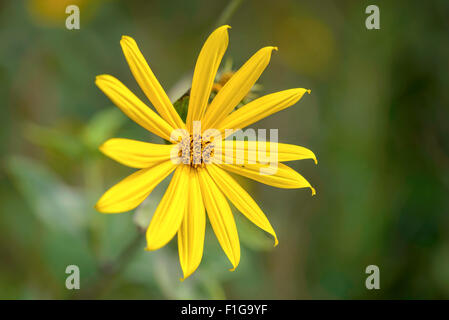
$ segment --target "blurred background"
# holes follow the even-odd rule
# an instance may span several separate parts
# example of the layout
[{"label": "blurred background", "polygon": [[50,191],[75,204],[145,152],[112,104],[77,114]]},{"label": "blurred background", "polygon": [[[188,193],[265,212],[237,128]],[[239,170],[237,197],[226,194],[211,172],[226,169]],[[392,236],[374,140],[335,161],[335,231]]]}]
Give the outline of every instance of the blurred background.
[{"label": "blurred background", "polygon": [[[0,299],[69,299],[74,298],[115,299],[310,299],[449,298],[449,41],[449,3],[443,0],[423,1],[342,1],[246,0],[234,2],[236,11],[229,10],[227,1],[193,0],[189,1],[27,0],[0,2]],[[146,102],[123,57],[119,43],[122,34],[134,37],[162,85],[174,102],[188,88],[196,59],[203,42],[220,20],[231,25],[229,46],[222,65],[239,67],[260,47],[273,44],[279,47],[258,83],[263,94],[300,86],[313,90],[296,105],[255,124],[255,128],[279,128],[280,141],[308,147],[318,156],[318,167],[310,160],[289,163],[310,181],[318,193],[312,198],[308,189],[284,190],[240,179],[268,216],[279,237],[280,245],[274,249],[270,238],[235,212],[242,248],[241,263],[235,272],[228,272],[230,266],[208,224],[203,262],[193,276],[182,283],[176,241],[155,252],[146,252],[137,228],[145,228],[168,183],[164,181],[135,212],[103,216],[92,208],[101,193],[133,171],[100,154],[97,147],[108,138],[123,137],[153,142],[162,141],[125,117],[94,84],[95,75],[106,73],[114,75]],[[81,268],[81,290],[72,292],[65,288],[66,266],[74,264]],[[65,29],[65,7],[71,3],[80,6],[81,30]],[[380,290],[365,289],[365,268],[372,264],[380,267]],[[366,7],[376,3],[380,9],[380,30],[365,29]]]}]

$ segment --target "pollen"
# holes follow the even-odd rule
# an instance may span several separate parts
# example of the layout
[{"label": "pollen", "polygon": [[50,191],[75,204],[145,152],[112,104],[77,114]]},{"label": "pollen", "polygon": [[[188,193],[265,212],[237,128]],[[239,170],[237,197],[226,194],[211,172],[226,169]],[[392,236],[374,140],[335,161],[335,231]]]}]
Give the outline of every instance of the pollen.
[{"label": "pollen", "polygon": [[204,139],[200,134],[190,134],[190,136],[183,139],[180,143],[180,147],[178,155],[181,159],[181,162],[185,164],[190,164],[193,168],[204,167],[205,165],[210,163],[214,155],[214,150],[213,137],[208,140]]}]

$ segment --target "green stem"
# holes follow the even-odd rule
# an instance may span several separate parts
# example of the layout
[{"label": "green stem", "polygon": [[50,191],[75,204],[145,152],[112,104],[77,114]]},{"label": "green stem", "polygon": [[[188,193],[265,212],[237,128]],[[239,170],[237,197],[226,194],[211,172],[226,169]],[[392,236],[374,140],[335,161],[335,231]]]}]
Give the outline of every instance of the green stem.
[{"label": "green stem", "polygon": [[117,275],[119,275],[132,260],[138,249],[142,249],[142,242],[144,234],[139,230],[136,236],[118,255],[114,261],[105,264],[100,267],[100,273],[92,285],[73,294],[73,299],[87,299],[98,298],[113,282]]},{"label": "green stem", "polygon": [[244,1],[242,0],[231,0],[226,7],[220,16],[217,21],[216,27],[218,27],[227,23],[240,5]]}]

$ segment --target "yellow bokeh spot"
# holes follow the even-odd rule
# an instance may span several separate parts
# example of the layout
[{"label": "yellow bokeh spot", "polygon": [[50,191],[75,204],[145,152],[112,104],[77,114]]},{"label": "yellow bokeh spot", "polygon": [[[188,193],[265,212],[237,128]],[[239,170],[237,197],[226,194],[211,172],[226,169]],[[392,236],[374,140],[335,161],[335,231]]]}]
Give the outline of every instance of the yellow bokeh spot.
[{"label": "yellow bokeh spot", "polygon": [[284,20],[277,25],[275,32],[275,39],[280,48],[279,56],[289,67],[306,76],[308,75],[317,76],[326,72],[331,65],[335,55],[335,40],[330,28],[320,20],[308,17],[295,17]]},{"label": "yellow bokeh spot", "polygon": [[65,27],[65,21],[68,15],[66,13],[66,7],[70,5],[77,5],[80,9],[80,11],[86,6],[89,1],[87,0],[28,0],[28,9],[31,15],[36,22],[40,24],[49,25],[60,25],[61,27]]}]

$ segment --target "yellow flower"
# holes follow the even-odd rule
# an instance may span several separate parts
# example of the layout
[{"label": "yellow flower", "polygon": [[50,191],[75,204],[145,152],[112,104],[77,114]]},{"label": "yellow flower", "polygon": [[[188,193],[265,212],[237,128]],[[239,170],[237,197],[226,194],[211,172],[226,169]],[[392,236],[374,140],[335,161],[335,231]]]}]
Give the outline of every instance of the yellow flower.
[{"label": "yellow flower", "polygon": [[[111,188],[101,197],[96,205],[98,211],[106,213],[116,213],[128,211],[137,207],[161,181],[174,171],[172,179],[154,214],[146,233],[147,250],[155,250],[165,246],[177,233],[180,262],[185,279],[194,272],[202,260],[206,218],[206,213],[220,244],[235,270],[240,258],[240,244],[234,219],[227,199],[252,222],[273,236],[276,246],[278,241],[275,233],[267,218],[253,199],[226,171],[230,171],[266,184],[281,188],[297,188],[312,187],[302,176],[284,164],[276,163],[277,169],[271,174],[260,174],[271,166],[259,158],[251,163],[248,159],[258,151],[259,145],[252,141],[235,141],[230,143],[214,140],[215,136],[207,140],[203,130],[195,133],[195,124],[199,120],[203,129],[216,128],[221,134],[227,129],[242,128],[296,103],[308,89],[291,89],[267,95],[253,101],[233,112],[234,108],[247,94],[268,64],[274,47],[265,47],[256,52],[220,89],[210,104],[208,103],[217,70],[228,44],[228,26],[222,26],[215,30],[206,41],[200,53],[195,67],[191,89],[186,123],[181,119],[132,38],[124,35],[120,43],[129,66],[139,85],[159,114],[150,109],[117,79],[109,75],[101,75],[96,78],[96,85],[130,118],[149,131],[173,143],[172,145],[163,145],[125,139],[109,139],[99,149],[113,159],[127,166],[140,169]],[[305,159],[317,159],[311,151],[303,147],[266,141],[264,145],[269,156],[271,149],[278,162]],[[173,132],[185,132],[179,136],[173,138]],[[201,157],[208,148],[210,157]],[[218,161],[219,155],[230,161]]]}]

